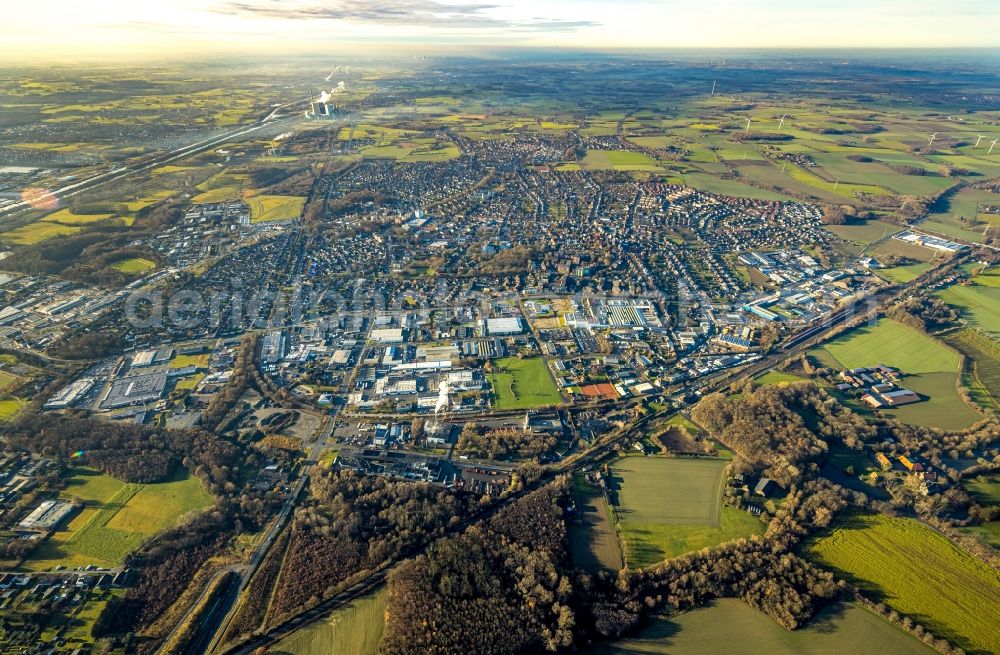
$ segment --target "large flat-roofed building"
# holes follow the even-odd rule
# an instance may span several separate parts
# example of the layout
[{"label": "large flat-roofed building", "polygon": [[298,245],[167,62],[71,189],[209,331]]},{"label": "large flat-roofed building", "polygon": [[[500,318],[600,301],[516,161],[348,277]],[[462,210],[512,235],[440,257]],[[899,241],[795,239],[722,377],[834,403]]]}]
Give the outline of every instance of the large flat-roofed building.
[{"label": "large flat-roofed building", "polygon": [[113,409],[156,401],[161,398],[167,381],[167,374],[163,372],[121,378],[114,381],[107,396],[101,405],[101,409]]},{"label": "large flat-roofed building", "polygon": [[520,334],[524,332],[525,328],[523,319],[516,317],[502,317],[500,318],[491,318],[486,320],[486,327],[489,334],[499,336]]},{"label": "large flat-roofed building", "polygon": [[381,328],[379,329],[373,329],[370,334],[371,340],[381,343],[403,343],[403,330],[400,328]]},{"label": "large flat-roofed building", "polygon": [[75,505],[69,502],[57,500],[45,500],[18,524],[23,528],[49,531],[56,527],[73,512]]},{"label": "large flat-roofed building", "polygon": [[273,331],[265,335],[262,341],[261,358],[264,363],[272,364],[281,360],[287,354],[287,340],[283,332],[279,331]]},{"label": "large flat-roofed building", "polygon": [[72,405],[87,393],[94,386],[94,380],[90,378],[81,378],[63,388],[48,400],[43,406],[44,409],[63,409]]}]

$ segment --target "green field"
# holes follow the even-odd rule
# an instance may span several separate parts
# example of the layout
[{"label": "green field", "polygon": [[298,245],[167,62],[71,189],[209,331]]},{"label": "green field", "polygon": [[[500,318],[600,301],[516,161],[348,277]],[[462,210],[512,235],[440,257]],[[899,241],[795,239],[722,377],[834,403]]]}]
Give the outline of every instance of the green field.
[{"label": "green field", "polygon": [[959,311],[963,320],[970,326],[979,329],[995,338],[1000,338],[1000,288],[988,286],[972,285],[952,285],[937,292],[936,295]]},{"label": "green field", "polygon": [[685,184],[714,194],[768,200],[792,200],[792,198],[776,192],[759,188],[734,180],[722,179],[707,173],[687,173],[683,175]]},{"label": "green field", "polygon": [[980,414],[966,404],[959,396],[956,385],[959,368],[959,355],[928,335],[889,319],[880,319],[876,326],[863,326],[852,329],[813,352],[823,361],[833,363],[842,368],[866,367],[881,364],[899,368],[905,375],[899,384],[926,397],[924,401],[884,412],[906,423],[955,430],[967,427],[981,418]]},{"label": "green field", "polygon": [[259,195],[245,199],[251,210],[251,222],[258,222],[295,219],[300,217],[307,198],[296,196],[283,196]]},{"label": "green field", "polygon": [[977,502],[983,505],[1000,505],[1000,476],[979,476],[971,480],[963,481],[962,485],[970,495],[974,497]]},{"label": "green field", "polygon": [[616,572],[622,569],[624,565],[620,545],[610,513],[610,509],[601,491],[587,482],[581,474],[576,474],[573,481],[578,514],[578,520],[570,523],[570,549],[572,560],[576,566],[592,571],[603,569]]},{"label": "green field", "polygon": [[194,366],[200,368],[207,368],[209,361],[209,353],[203,353],[201,354],[178,354],[172,359],[169,366],[174,369],[183,368],[190,366]]},{"label": "green field", "polygon": [[842,655],[932,655],[937,652],[881,618],[854,604],[846,604],[830,607],[818,614],[809,625],[794,631],[787,631],[764,614],[737,599],[720,599],[669,620],[658,620],[635,636],[585,651],[589,655]]},{"label": "green field", "polygon": [[0,401],[0,422],[5,422],[17,415],[17,414],[26,403],[24,401],[17,398],[7,398]]},{"label": "green field", "polygon": [[83,228],[72,226],[68,226],[57,223],[36,221],[2,234],[2,238],[20,245],[31,245],[59,236],[74,234],[78,232]]},{"label": "green field", "polygon": [[489,375],[494,406],[498,409],[515,409],[560,404],[562,399],[557,387],[550,374],[544,361],[539,357],[522,359],[511,357],[493,361],[493,370]]},{"label": "green field", "polygon": [[812,541],[805,550],[821,564],[835,570],[879,600],[925,625],[936,634],[950,639],[970,653],[994,653],[1000,651],[1000,622],[995,621],[1000,608],[1000,573],[970,555],[930,528],[914,520],[877,515],[855,515],[841,520],[821,537]]},{"label": "green field", "polygon": [[78,468],[73,470],[61,497],[83,503],[83,509],[62,529],[51,535],[30,557],[24,565],[27,570],[46,570],[60,564],[69,568],[90,565],[110,567],[121,564],[127,554],[138,547],[151,536],[176,524],[183,515],[211,504],[212,498],[204,489],[200,481],[181,470],[171,481],[147,485],[126,483],[90,469]]},{"label": "green field", "polygon": [[326,655],[330,653],[349,653],[353,655],[375,655],[384,630],[384,618],[386,593],[383,589],[352,601],[346,606],[336,611],[324,620],[307,626],[296,631],[283,639],[267,652],[275,655]]},{"label": "green field", "polygon": [[963,384],[969,389],[972,399],[983,407],[1000,409],[1000,344],[981,333],[970,329],[964,329],[946,336],[945,340],[965,356],[963,371]]},{"label": "green field", "polygon": [[777,385],[803,381],[805,378],[792,374],[774,370],[770,370],[754,379],[754,384],[765,385]]},{"label": "green field", "polygon": [[141,274],[150,271],[156,267],[156,262],[143,258],[130,258],[113,263],[111,267],[126,274]]},{"label": "green field", "polygon": [[630,457],[619,460],[613,467],[614,490],[617,496],[616,510],[629,567],[644,567],[684,553],[763,532],[764,525],[752,515],[734,508],[722,506],[722,494],[728,461],[715,459],[654,458]]}]

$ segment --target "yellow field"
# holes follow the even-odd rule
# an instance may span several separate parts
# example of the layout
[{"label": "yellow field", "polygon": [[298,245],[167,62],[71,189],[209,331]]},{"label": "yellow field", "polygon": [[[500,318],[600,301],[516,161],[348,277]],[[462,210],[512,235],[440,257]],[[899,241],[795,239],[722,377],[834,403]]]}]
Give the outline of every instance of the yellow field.
[{"label": "yellow field", "polygon": [[306,201],[306,197],[294,196],[279,196],[261,195],[246,199],[251,211],[251,222],[258,222],[293,219],[300,217]]},{"label": "yellow field", "polygon": [[201,368],[207,368],[209,360],[209,355],[207,354],[189,355],[178,355],[170,362],[170,368],[184,368],[188,366],[195,366]]},{"label": "yellow field", "polygon": [[5,422],[16,416],[25,403],[19,399],[13,398],[7,398],[9,399],[0,400],[0,422]]},{"label": "yellow field", "polygon": [[57,223],[39,221],[18,228],[0,235],[6,240],[21,245],[31,245],[59,236],[73,234],[78,232],[83,228],[64,225]]}]

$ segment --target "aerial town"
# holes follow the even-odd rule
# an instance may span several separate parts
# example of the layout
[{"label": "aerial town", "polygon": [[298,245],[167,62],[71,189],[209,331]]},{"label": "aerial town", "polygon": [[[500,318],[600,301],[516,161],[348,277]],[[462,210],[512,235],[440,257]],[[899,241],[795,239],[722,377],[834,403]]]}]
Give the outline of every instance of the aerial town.
[{"label": "aerial town", "polygon": [[[455,59],[358,61],[256,71],[160,71],[154,83],[84,71],[73,79],[22,68],[0,87],[13,110],[0,123],[0,653],[590,653],[731,652],[1000,653],[1000,541],[1000,150],[1000,88],[990,75],[952,81],[932,92],[865,59],[844,92],[819,84],[820,60],[623,60],[584,56],[519,63]],[[733,625],[753,636],[744,652],[719,641]],[[929,81],[953,64],[913,64],[916,77]],[[785,66],[811,78],[787,82]]]}]

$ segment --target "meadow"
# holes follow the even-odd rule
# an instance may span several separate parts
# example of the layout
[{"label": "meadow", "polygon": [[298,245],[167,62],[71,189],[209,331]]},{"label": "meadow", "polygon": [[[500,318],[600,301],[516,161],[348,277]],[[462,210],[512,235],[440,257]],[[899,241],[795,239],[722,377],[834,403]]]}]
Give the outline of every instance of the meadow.
[{"label": "meadow", "polygon": [[895,409],[881,411],[906,423],[944,429],[964,429],[981,418],[980,414],[966,404],[958,394],[956,384],[959,371],[959,355],[933,338],[914,329],[889,319],[880,319],[875,326],[866,325],[855,328],[829,342],[814,352],[821,360],[843,368],[863,367],[881,364],[898,368],[905,374],[900,384],[926,397],[924,401]]},{"label": "meadow", "polygon": [[276,655],[325,655],[329,653],[350,653],[354,655],[375,655],[384,630],[384,617],[386,597],[386,591],[382,589],[352,601],[346,606],[336,611],[322,621],[311,624],[296,631],[267,651]]},{"label": "meadow", "polygon": [[22,245],[32,245],[59,236],[74,234],[81,231],[81,227],[62,225],[63,224],[41,221],[36,221],[11,230],[2,234],[2,238],[15,244]]},{"label": "meadow", "polygon": [[52,534],[24,563],[24,568],[35,571],[47,570],[59,564],[69,568],[89,565],[111,567],[121,564],[128,553],[142,545],[149,537],[176,524],[183,515],[207,506],[213,499],[199,481],[182,470],[170,481],[146,485],[126,483],[90,469],[76,467],[59,497],[79,501],[84,508],[62,529]]},{"label": "meadow", "polygon": [[833,569],[877,599],[926,626],[936,634],[950,639],[970,653],[992,653],[1000,651],[1000,624],[994,619],[1000,607],[1000,573],[956,546],[946,538],[916,520],[861,513],[840,519],[826,532],[806,545],[805,551],[821,565]]},{"label": "meadow", "polygon": [[306,201],[306,197],[290,196],[258,195],[245,199],[250,208],[252,222],[260,222],[278,220],[296,219],[300,217]]},{"label": "meadow", "polygon": [[753,516],[740,510],[722,505],[722,494],[728,462],[724,460],[645,457],[626,457],[613,465],[614,495],[618,497],[615,508],[629,567],[644,567],[681,554],[763,532],[764,525]]},{"label": "meadow", "polygon": [[549,372],[544,360],[538,357],[521,359],[513,357],[496,360],[493,364],[493,371],[488,375],[492,391],[493,404],[498,410],[528,408],[546,405],[561,404],[562,398],[558,389]]},{"label": "meadow", "polygon": [[111,267],[124,273],[130,275],[137,275],[145,273],[156,268],[156,263],[151,260],[143,258],[129,258],[111,264]]},{"label": "meadow", "polygon": [[962,319],[971,327],[976,328],[996,338],[1000,338],[1000,287],[974,285],[952,285],[937,292],[937,296],[960,312]]},{"label": "meadow", "polygon": [[588,483],[581,474],[576,474],[573,481],[577,510],[578,522],[571,522],[569,527],[570,545],[570,552],[574,565],[595,572],[602,569],[617,573],[624,565],[621,548],[607,502],[601,490]]},{"label": "meadow", "polygon": [[945,340],[965,356],[963,371],[963,384],[969,389],[972,399],[982,406],[1000,409],[1000,344],[979,332],[969,329],[964,329],[946,336]]},{"label": "meadow", "polygon": [[854,604],[845,604],[829,607],[818,614],[808,626],[789,632],[739,599],[725,598],[713,601],[702,607],[669,619],[658,619],[635,636],[585,651],[589,655],[837,655],[847,653],[854,655],[933,655],[937,652],[881,618]]}]

